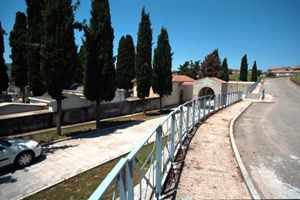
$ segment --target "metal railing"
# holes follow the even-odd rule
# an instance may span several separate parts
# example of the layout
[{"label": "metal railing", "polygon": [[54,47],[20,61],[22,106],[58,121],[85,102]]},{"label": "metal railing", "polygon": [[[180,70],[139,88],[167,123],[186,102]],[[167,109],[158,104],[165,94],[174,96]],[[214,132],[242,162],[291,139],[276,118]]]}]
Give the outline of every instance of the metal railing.
[{"label": "metal railing", "polygon": [[176,108],[156,126],[149,132],[146,136],[125,158],[121,158],[117,164],[97,188],[90,197],[89,200],[104,199],[119,199],[123,200],[128,199],[149,199],[154,198],[159,199],[162,189],[162,187],[173,164],[178,151],[182,146],[187,134],[200,122],[216,111],[228,106],[242,99],[242,93],[234,93],[222,94],[206,96],[191,100]]}]

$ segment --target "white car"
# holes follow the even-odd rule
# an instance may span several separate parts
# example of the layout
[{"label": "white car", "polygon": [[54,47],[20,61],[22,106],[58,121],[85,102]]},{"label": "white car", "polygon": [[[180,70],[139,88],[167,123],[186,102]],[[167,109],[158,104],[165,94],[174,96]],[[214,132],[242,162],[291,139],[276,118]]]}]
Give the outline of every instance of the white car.
[{"label": "white car", "polygon": [[0,139],[0,167],[2,167],[13,164],[18,167],[24,167],[30,165],[33,160],[41,155],[42,151],[41,145],[35,141],[23,139],[24,138],[16,138],[14,139]]}]

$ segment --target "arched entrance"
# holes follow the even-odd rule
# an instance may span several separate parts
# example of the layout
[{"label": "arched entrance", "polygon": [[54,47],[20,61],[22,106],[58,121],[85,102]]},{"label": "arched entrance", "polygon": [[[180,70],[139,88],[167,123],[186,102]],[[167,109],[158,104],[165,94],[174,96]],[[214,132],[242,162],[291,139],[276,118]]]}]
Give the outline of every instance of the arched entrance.
[{"label": "arched entrance", "polygon": [[200,89],[198,93],[198,97],[200,97],[208,95],[214,95],[215,93],[213,89],[209,87],[205,87],[201,89]]}]

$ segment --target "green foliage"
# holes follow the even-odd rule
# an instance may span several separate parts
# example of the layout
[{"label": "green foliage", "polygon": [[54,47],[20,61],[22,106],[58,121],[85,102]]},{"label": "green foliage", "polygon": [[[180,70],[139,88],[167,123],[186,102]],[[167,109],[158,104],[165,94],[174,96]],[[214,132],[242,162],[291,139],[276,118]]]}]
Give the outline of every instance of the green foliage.
[{"label": "green foliage", "polygon": [[144,8],[143,8],[141,17],[141,21],[139,25],[138,36],[137,46],[136,65],[136,75],[137,89],[137,93],[138,97],[144,99],[149,96],[149,93],[151,85],[152,67],[151,68],[152,46],[152,32],[150,19],[149,14],[146,14]]},{"label": "green foliage", "polygon": [[5,33],[5,32],[2,28],[1,21],[0,23],[0,93],[7,90],[8,86],[8,82],[9,80],[7,72],[7,66],[5,65],[5,61],[3,57],[4,49],[4,41],[3,37]]},{"label": "green foliage", "polygon": [[60,100],[62,99],[62,90],[68,83],[70,75],[70,68],[74,58],[73,52],[74,44],[74,36],[73,23],[74,19],[73,8],[71,4],[71,0],[59,1],[61,0],[46,0],[45,3],[45,7],[43,11],[43,18],[42,47],[41,49],[42,63],[41,62],[45,85],[48,93],[53,99]]},{"label": "green foliage", "polygon": [[86,52],[85,55],[85,63],[84,86],[84,94],[87,99],[94,101],[109,101],[113,99],[115,94],[116,87],[115,74],[113,52],[113,44],[114,34],[113,29],[111,25],[111,21],[109,5],[108,0],[92,0],[92,7],[90,23],[90,27],[85,27],[85,37],[86,39],[84,43]]},{"label": "green foliage", "polygon": [[26,17],[25,13],[19,12],[16,13],[15,23],[13,29],[10,34],[9,40],[11,48],[11,56],[10,56],[12,60],[12,78],[16,86],[19,87],[24,90],[24,88],[27,84],[27,60],[26,49],[27,27]]},{"label": "green foliage", "polygon": [[43,4],[44,0],[26,0],[27,8],[27,25],[28,23],[27,32],[27,55],[28,77],[28,83],[31,90],[34,96],[38,96],[42,95],[45,91],[44,81],[43,81],[40,63],[41,63],[40,51],[41,49],[41,37],[43,25],[43,21],[41,11],[42,13]]},{"label": "green foliage", "polygon": [[204,61],[203,62],[201,66],[201,70],[203,77],[216,77],[222,79],[223,79],[223,74],[224,74],[223,70],[221,66],[220,60],[218,52],[218,50],[217,49],[210,53],[206,56]]},{"label": "green foliage", "polygon": [[116,74],[117,86],[118,88],[122,88],[126,90],[131,89],[133,86],[131,81],[134,79],[135,75],[135,49],[132,37],[130,35],[126,35],[126,37],[122,36],[119,42],[118,53],[117,61]]},{"label": "green foliage", "polygon": [[185,63],[179,66],[177,73],[180,75],[185,75],[190,77],[194,79],[202,78],[202,74],[200,70],[201,68],[201,66],[200,61],[194,61],[196,62],[190,61],[185,61]]},{"label": "green foliage", "polygon": [[246,54],[242,57],[240,71],[240,75],[239,80],[242,81],[247,81],[248,71],[248,67],[247,56]]},{"label": "green foliage", "polygon": [[165,95],[170,95],[172,91],[172,56],[171,47],[169,43],[169,38],[167,30],[163,27],[160,34],[158,38],[157,46],[154,51],[153,71],[152,78],[152,87],[154,92],[160,95],[160,97],[164,96]]},{"label": "green foliage", "polygon": [[255,81],[257,81],[258,74],[256,61],[255,60],[252,68],[251,81],[257,82]]},{"label": "green foliage", "polygon": [[229,80],[229,71],[227,62],[227,58],[224,58],[223,62],[222,63],[222,68],[224,73],[223,78],[223,80],[228,82]]}]

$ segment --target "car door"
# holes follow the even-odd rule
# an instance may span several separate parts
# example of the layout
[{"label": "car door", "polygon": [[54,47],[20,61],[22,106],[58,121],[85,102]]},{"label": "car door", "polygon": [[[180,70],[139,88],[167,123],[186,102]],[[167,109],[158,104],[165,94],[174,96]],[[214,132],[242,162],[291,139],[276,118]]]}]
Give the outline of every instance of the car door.
[{"label": "car door", "polygon": [[11,153],[10,148],[4,145],[0,144],[0,167],[2,167],[10,164],[11,161],[10,156],[11,158]]}]

